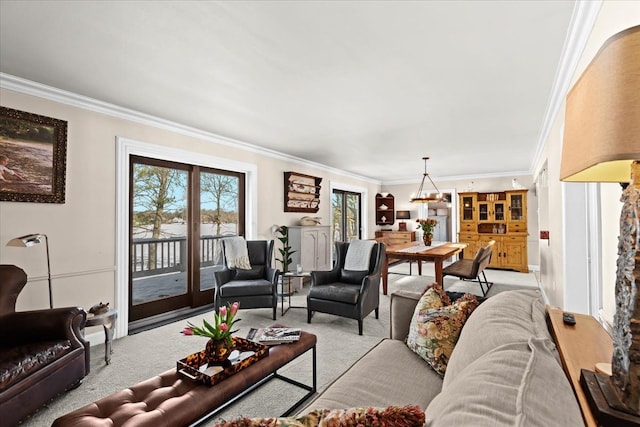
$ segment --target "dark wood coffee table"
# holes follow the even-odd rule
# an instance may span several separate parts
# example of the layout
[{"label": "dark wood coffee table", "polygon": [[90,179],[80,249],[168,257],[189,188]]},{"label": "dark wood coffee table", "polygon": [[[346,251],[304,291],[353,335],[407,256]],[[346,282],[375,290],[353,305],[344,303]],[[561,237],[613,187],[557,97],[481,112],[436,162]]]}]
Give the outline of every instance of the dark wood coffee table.
[{"label": "dark wood coffee table", "polygon": [[[121,425],[126,421],[132,425],[154,427],[158,425],[195,426],[209,420],[225,409],[272,379],[281,379],[308,392],[281,415],[287,416],[293,413],[309,398],[316,393],[317,385],[316,362],[316,336],[303,331],[298,342],[270,347],[268,356],[213,386],[204,385],[181,376],[175,368],[78,409],[55,420],[52,426],[105,425]],[[279,374],[278,370],[305,353],[312,350],[312,385],[305,384]],[[283,325],[271,325],[278,328]]]}]

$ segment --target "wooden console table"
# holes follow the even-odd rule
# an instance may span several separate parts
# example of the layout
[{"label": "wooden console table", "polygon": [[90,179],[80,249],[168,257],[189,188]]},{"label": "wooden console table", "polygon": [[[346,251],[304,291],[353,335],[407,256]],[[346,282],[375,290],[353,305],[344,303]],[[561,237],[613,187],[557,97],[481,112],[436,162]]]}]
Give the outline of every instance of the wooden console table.
[{"label": "wooden console table", "polygon": [[554,338],[565,370],[580,405],[586,426],[598,427],[598,424],[592,412],[585,394],[580,383],[581,368],[595,371],[595,363],[610,362],[612,358],[613,348],[611,337],[594,317],[586,315],[574,313],[576,325],[572,326],[564,323],[562,318],[563,310],[547,306],[549,328]]}]

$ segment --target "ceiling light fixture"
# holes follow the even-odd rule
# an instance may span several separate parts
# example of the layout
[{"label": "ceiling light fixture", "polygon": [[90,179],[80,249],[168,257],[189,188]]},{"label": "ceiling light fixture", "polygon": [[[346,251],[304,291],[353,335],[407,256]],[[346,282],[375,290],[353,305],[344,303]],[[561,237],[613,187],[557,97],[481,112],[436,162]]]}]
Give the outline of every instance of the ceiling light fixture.
[{"label": "ceiling light fixture", "polygon": [[[419,187],[418,191],[415,195],[411,197],[410,201],[413,203],[419,203],[440,202],[444,199],[442,195],[433,181],[430,177],[427,171],[427,161],[430,157],[423,157],[425,165],[423,177]],[[426,193],[423,189],[426,177],[427,177],[436,191],[435,193]]]}]

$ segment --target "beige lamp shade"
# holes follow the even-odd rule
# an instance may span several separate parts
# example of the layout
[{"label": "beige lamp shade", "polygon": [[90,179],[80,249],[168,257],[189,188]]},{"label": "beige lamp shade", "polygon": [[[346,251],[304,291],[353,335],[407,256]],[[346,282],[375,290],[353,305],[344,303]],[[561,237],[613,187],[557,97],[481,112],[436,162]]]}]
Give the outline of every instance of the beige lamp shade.
[{"label": "beige lamp shade", "polygon": [[635,160],[640,160],[640,26],[635,26],[615,35],[607,40],[567,96],[564,135],[560,176],[562,181],[591,182],[630,182],[631,163]]}]

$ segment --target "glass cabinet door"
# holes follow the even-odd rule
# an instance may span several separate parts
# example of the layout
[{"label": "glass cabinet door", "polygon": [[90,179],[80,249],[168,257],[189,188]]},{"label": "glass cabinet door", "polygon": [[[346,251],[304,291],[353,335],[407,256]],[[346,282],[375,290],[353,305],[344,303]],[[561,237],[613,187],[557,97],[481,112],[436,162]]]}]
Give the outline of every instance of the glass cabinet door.
[{"label": "glass cabinet door", "polygon": [[474,221],[474,215],[473,215],[475,208],[475,197],[470,195],[468,196],[462,196],[462,221]]},{"label": "glass cabinet door", "polygon": [[510,221],[519,221],[523,220],[524,211],[523,213],[524,206],[523,199],[523,195],[519,194],[511,195],[510,212]]},{"label": "glass cabinet door", "polygon": [[481,221],[488,221],[489,219],[490,211],[489,207],[489,203],[478,203],[478,214],[479,212],[478,220]]},{"label": "glass cabinet door", "polygon": [[505,202],[495,202],[493,212],[495,221],[505,221]]}]

